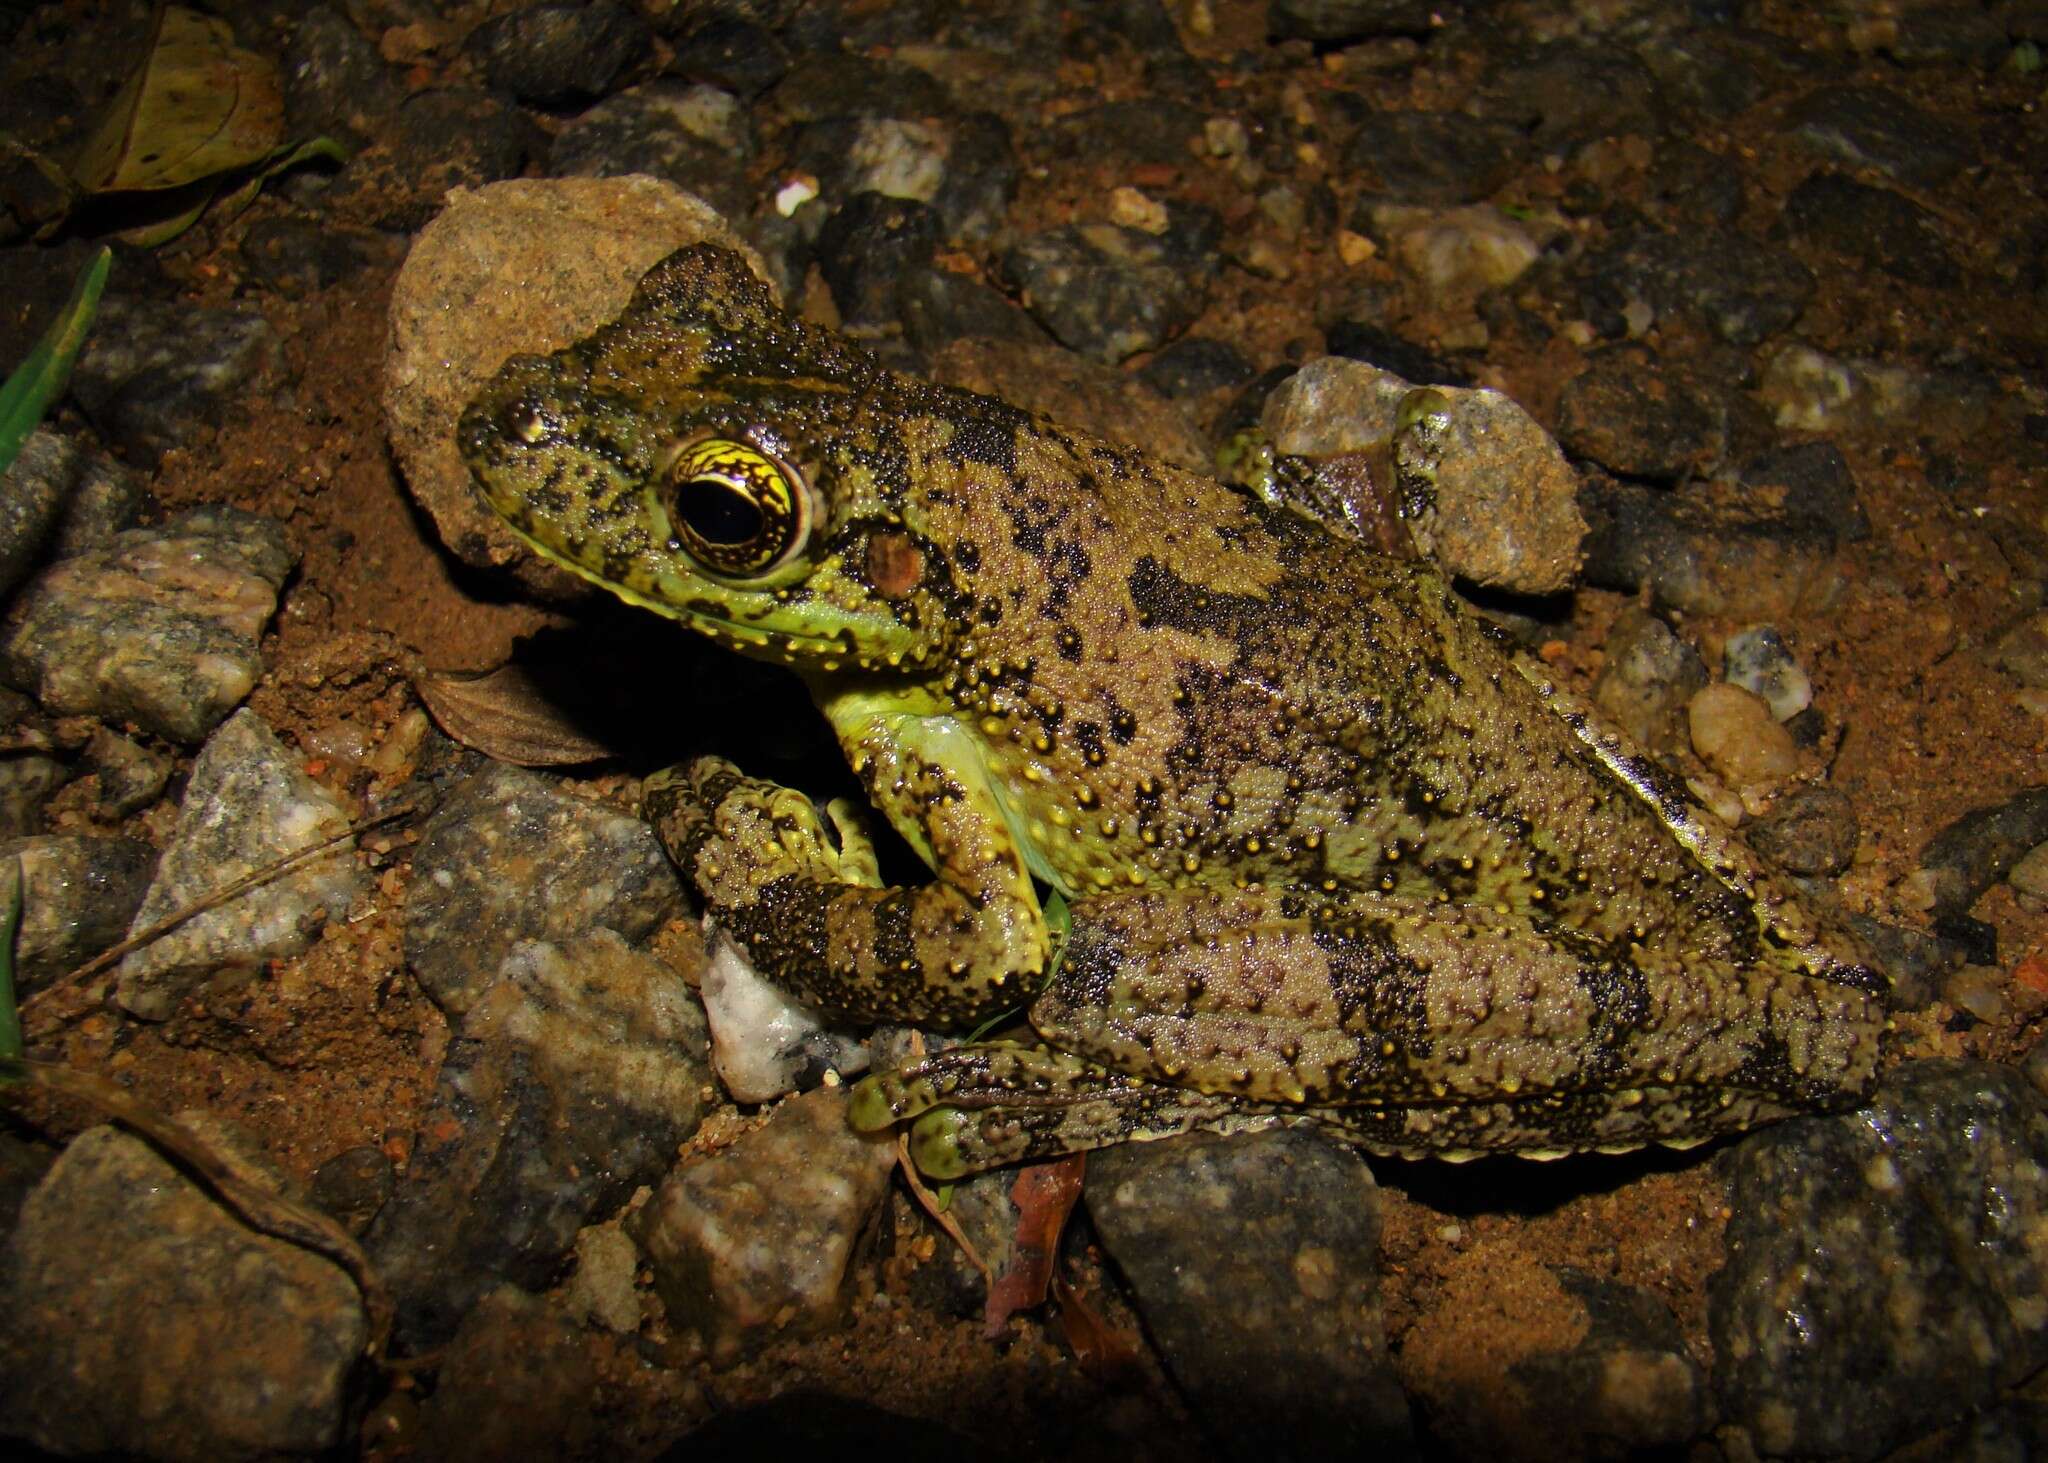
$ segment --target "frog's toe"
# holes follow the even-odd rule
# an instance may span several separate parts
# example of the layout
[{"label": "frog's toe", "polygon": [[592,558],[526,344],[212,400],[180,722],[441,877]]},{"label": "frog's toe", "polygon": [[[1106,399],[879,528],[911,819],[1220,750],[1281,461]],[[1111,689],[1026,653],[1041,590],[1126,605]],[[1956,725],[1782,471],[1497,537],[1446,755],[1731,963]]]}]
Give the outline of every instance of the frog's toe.
[{"label": "frog's toe", "polygon": [[913,1124],[909,1138],[910,1155],[917,1168],[928,1177],[943,1182],[957,1179],[1000,1161],[980,1152],[976,1140],[979,1128],[975,1115],[956,1108],[940,1108],[926,1112]]},{"label": "frog's toe", "polygon": [[848,1118],[854,1129],[866,1132],[880,1131],[902,1121],[917,1117],[935,1106],[939,1099],[931,1084],[905,1071],[892,1071],[868,1076],[856,1084],[849,1099]]}]

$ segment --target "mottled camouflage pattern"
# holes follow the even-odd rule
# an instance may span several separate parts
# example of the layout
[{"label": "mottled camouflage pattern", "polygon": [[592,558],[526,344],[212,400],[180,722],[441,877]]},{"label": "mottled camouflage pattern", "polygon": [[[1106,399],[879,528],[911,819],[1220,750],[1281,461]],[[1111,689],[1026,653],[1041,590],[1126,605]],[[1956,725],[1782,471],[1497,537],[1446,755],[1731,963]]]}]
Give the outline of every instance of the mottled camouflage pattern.
[{"label": "mottled camouflage pattern", "polygon": [[[1885,1023],[1878,979],[1846,943],[1653,769],[1507,655],[1430,567],[1379,555],[1294,514],[995,401],[885,371],[844,340],[787,318],[733,254],[699,245],[656,267],[621,320],[565,352],[511,362],[463,418],[460,441],[487,501],[543,553],[630,599],[803,674],[876,805],[936,872],[930,885],[880,888],[864,839],[830,837],[808,800],[708,762],[662,781],[649,803],[708,906],[772,978],[837,1017],[968,1023],[1032,999],[1053,958],[1038,889],[1059,889],[1076,922],[1071,949],[1030,1016],[1056,1053],[973,1046],[863,1087],[855,1116],[876,1125],[925,1111],[919,1150],[938,1171],[1169,1131],[1319,1118],[1371,1148],[1396,1152],[1551,1151],[1691,1139],[1858,1097],[1873,1083]],[[812,532],[804,551],[758,582],[709,578],[672,542],[664,465],[700,434],[758,442],[807,479]]]}]

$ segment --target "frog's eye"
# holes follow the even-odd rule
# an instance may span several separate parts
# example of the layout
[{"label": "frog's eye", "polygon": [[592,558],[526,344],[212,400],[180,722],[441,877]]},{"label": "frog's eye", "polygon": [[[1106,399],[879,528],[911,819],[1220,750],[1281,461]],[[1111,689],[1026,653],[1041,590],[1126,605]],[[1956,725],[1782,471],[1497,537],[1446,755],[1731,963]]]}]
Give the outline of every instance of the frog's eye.
[{"label": "frog's eye", "polygon": [[799,473],[782,459],[752,444],[719,437],[704,437],[681,445],[667,469],[662,497],[676,543],[710,572],[731,577],[757,577],[781,565],[802,548],[810,530],[810,497]]}]

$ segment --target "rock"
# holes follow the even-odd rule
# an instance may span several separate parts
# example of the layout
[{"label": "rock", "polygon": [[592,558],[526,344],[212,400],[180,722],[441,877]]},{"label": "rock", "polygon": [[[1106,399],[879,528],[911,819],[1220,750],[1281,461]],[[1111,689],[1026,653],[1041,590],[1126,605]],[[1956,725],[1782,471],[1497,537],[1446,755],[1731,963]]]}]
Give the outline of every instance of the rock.
[{"label": "rock", "polygon": [[1812,704],[1812,685],[1774,626],[1756,624],[1729,638],[1724,649],[1724,678],[1764,700],[1776,720],[1786,723]]},{"label": "rock", "polygon": [[384,365],[383,408],[391,443],[411,492],[456,557],[475,567],[506,567],[528,584],[561,595],[582,587],[564,571],[547,566],[479,501],[454,444],[457,417],[506,358],[522,352],[543,353],[570,344],[621,313],[639,276],[676,249],[705,239],[736,250],[766,279],[766,266],[708,204],[672,186],[644,176],[612,179],[515,180],[455,194],[416,240],[394,285],[391,307],[391,351]]},{"label": "rock", "polygon": [[1810,176],[1791,193],[1784,206],[1784,222],[1792,233],[1810,242],[1845,255],[1907,283],[1942,289],[1954,288],[1961,280],[1960,271],[1946,244],[1940,222],[1934,214],[1892,190],[1862,184],[1825,171]]},{"label": "rock", "polygon": [[1690,741],[1696,753],[1729,785],[1737,789],[1780,782],[1797,769],[1797,749],[1790,734],[1773,717],[1764,702],[1744,689],[1723,682],[1705,687],[1692,698],[1687,709]]},{"label": "rock", "polygon": [[0,869],[18,857],[23,875],[21,920],[14,949],[14,975],[17,997],[37,990],[123,938],[151,880],[158,853],[148,845],[130,839],[55,835],[9,839],[0,845]]},{"label": "rock", "polygon": [[1068,158],[1083,158],[1098,166],[1114,168],[1187,166],[1199,141],[1205,137],[1209,119],[1202,111],[1171,99],[1142,97],[1108,102],[1065,115],[1054,122],[1049,139],[1059,155]]},{"label": "rock", "polygon": [[41,832],[43,807],[50,796],[70,779],[70,771],[64,763],[54,758],[35,753],[0,756],[0,837],[30,837]]},{"label": "rock", "polygon": [[[931,1235],[933,1252],[910,1272],[907,1295],[912,1304],[942,1315],[954,1315],[966,1319],[983,1319],[989,1287],[982,1272],[950,1236],[941,1234],[917,1204],[906,1195],[892,1194],[890,1217],[898,1230]],[[996,1277],[1002,1276],[1015,1260],[1020,1213],[1010,1194],[1019,1179],[1019,1170],[999,1169],[975,1174],[951,1183],[944,1212]]]},{"label": "rock", "polygon": [[1109,366],[1137,352],[1154,349],[1185,329],[1201,312],[1205,268],[1191,272],[1184,261],[1172,257],[1168,244],[1155,236],[1109,224],[1068,225],[1026,237],[1004,255],[1004,272],[1022,293],[1027,309],[1063,344]]},{"label": "rock", "polygon": [[1744,461],[1737,475],[1738,481],[1765,504],[1774,501],[1785,522],[1812,530],[1826,530],[1839,542],[1855,541],[1868,535],[1868,525],[1854,477],[1839,449],[1830,442],[1806,442],[1768,449]]},{"label": "rock", "polygon": [[719,86],[750,103],[775,86],[789,70],[793,59],[789,48],[773,30],[742,17],[677,8],[656,19],[658,28],[683,17],[693,23],[687,35],[677,38],[667,69],[674,75]]},{"label": "rock", "polygon": [[1346,319],[1337,321],[1326,330],[1325,337],[1330,354],[1358,360],[1418,385],[1471,386],[1470,374],[1431,351],[1369,322]]},{"label": "rock", "polygon": [[370,1229],[365,1245],[398,1302],[397,1335],[415,1349],[437,1345],[451,1335],[470,1306],[502,1280],[535,1290],[546,1287],[583,1225],[618,1208],[637,1186],[656,1182],[701,1120],[710,1091],[702,1010],[679,976],[660,962],[633,951],[612,931],[599,929],[562,945],[523,941],[504,955],[501,979],[483,991],[461,1020],[405,1178]]},{"label": "rock", "polygon": [[866,192],[931,207],[942,237],[952,240],[985,240],[1006,226],[1008,203],[1017,190],[1018,169],[1007,124],[989,113],[927,117],[837,117],[809,123],[798,131],[791,145],[791,167],[816,175],[823,198],[839,206]]},{"label": "rock", "polygon": [[1440,21],[1436,8],[1425,0],[1274,0],[1267,12],[1268,34],[1275,39],[1303,39],[1321,44],[1350,42],[1383,36],[1427,36]]},{"label": "rock", "polygon": [[1751,346],[1789,327],[1804,310],[1816,286],[1811,272],[1785,252],[1733,231],[1702,229],[1686,233],[1623,231],[1584,256],[1572,274],[1586,315],[1604,335],[1623,334],[1631,306],[1640,301],[1660,316],[1678,315],[1696,318],[1731,345]]},{"label": "rock", "polygon": [[1566,450],[1624,476],[1667,482],[1706,476],[1719,465],[1728,445],[1728,411],[1714,394],[1684,369],[1669,367],[1656,355],[1641,345],[1623,345],[1593,353],[1586,368],[1564,385],[1558,404],[1557,435]]},{"label": "rock", "polygon": [[2029,615],[1999,637],[1992,647],[1993,663],[2002,671],[2018,680],[2022,686],[2035,689],[2048,688],[2048,610],[2041,610]]},{"label": "rock", "polygon": [[856,1243],[878,1207],[897,1154],[891,1136],[858,1134],[847,1125],[845,1091],[828,1087],[786,1101],[766,1123],[717,1153],[676,1169],[627,1225],[654,1270],[654,1282],[674,1325],[695,1329],[709,1341],[716,1356],[729,1357],[786,1332],[816,1331],[834,1323],[842,1312],[844,1282]]},{"label": "rock", "polygon": [[1839,584],[1834,561],[1843,524],[1825,519],[1782,491],[1723,478],[1666,491],[1622,483],[1589,471],[1578,501],[1590,528],[1585,543],[1585,578],[1595,585],[1634,592],[1647,587],[1657,608],[1741,619],[1781,618],[1825,605]]},{"label": "rock", "polygon": [[1415,1446],[1405,1398],[1389,1364],[1375,1262],[1381,1223],[1377,1188],[1359,1155],[1310,1133],[1281,1131],[1222,1138],[1198,1135],[1099,1150],[1088,1155],[1085,1200],[1104,1245],[1129,1283],[1148,1330],[1194,1412],[1231,1457],[1267,1458],[1281,1445],[1285,1456],[1413,1457]]},{"label": "rock", "polygon": [[1403,1347],[1403,1374],[1428,1410],[1447,1457],[1512,1459],[1517,1463],[1568,1463],[1572,1460],[1679,1456],[1711,1419],[1711,1396],[1706,1372],[1692,1356],[1670,1310],[1658,1297],[1642,1289],[1517,1256],[1505,1242],[1482,1243],[1455,1256]]},{"label": "rock", "polygon": [[906,343],[919,352],[936,353],[954,341],[970,338],[1033,346],[1050,346],[1050,340],[1041,327],[1004,295],[971,277],[936,266],[905,269],[898,280],[891,308],[902,324]]},{"label": "rock", "polygon": [[1868,1106],[1855,1114],[1794,1120],[1751,1135],[1732,1151],[1726,1266],[1709,1280],[1710,1330],[1718,1362],[1715,1381],[1725,1413],[1767,1454],[1875,1457],[1980,1405],[2048,1360],[2047,1282],[2038,1237],[2048,1219],[2048,1106],[2016,1069],[1968,1061],[1923,1060],[1896,1067]]},{"label": "rock", "polygon": [[97,779],[96,805],[111,819],[122,819],[156,802],[162,796],[174,767],[172,759],[163,753],[104,727],[96,728],[86,746],[82,769]]},{"label": "rock", "polygon": [[1368,208],[1381,200],[1431,206],[1452,206],[1478,202],[1492,195],[1518,171],[1528,148],[1523,137],[1514,127],[1457,113],[1401,112],[1371,113],[1361,120],[1342,154],[1347,169],[1377,184],[1363,199]]},{"label": "rock", "polygon": [[102,298],[92,329],[74,367],[69,389],[103,437],[125,446],[134,460],[154,464],[168,448],[190,446],[210,435],[228,409],[267,387],[282,370],[284,345],[275,328],[250,304],[208,308],[180,300],[139,299],[110,292]]},{"label": "rock", "polygon": [[1865,915],[1848,911],[1846,921],[1853,934],[1873,953],[1877,964],[1891,982],[1890,1001],[1897,1010],[1921,1010],[1933,1002],[1946,971],[1961,962],[1964,954],[1953,940],[1909,927],[1877,920]]},{"label": "rock", "polygon": [[552,106],[606,94],[617,76],[647,51],[652,33],[640,12],[622,0],[587,0],[578,4],[537,4],[485,21],[470,33],[462,49],[480,67],[491,86],[532,104]]},{"label": "rock", "polygon": [[[331,839],[349,827],[349,814],[326,788],[313,779],[254,711],[242,710],[210,737],[195,759],[177,821],[157,863],[156,876],[128,928],[132,936],[200,902],[258,868]],[[307,949],[323,924],[345,918],[367,881],[355,860],[353,838],[344,838],[328,849],[189,919],[122,959],[116,989],[117,1004],[146,1020],[166,1020],[183,998],[225,968],[245,970]]]},{"label": "rock", "polygon": [[1730,26],[1703,26],[1670,30],[1646,38],[1635,52],[1656,79],[1661,96],[1673,107],[1725,122],[1761,100],[1788,68],[1772,47],[1780,44],[1776,36]]},{"label": "rock", "polygon": [[1869,168],[1909,187],[1935,188],[1967,165],[1976,152],[1975,140],[1961,134],[1953,124],[1935,120],[1891,89],[1860,82],[1819,87],[1795,103],[1785,118],[1793,140],[1816,155],[1857,168]]},{"label": "rock", "polygon": [[830,1071],[846,1077],[868,1070],[869,1054],[858,1040],[825,1030],[819,1016],[753,971],[742,948],[727,937],[714,937],[700,990],[711,1035],[713,1068],[728,1093],[739,1103],[766,1103],[798,1089],[816,1087]]},{"label": "rock", "polygon": [[1887,55],[1903,66],[1959,64],[1990,70],[2006,59],[2012,48],[2005,17],[1997,12],[1929,4],[1909,9],[1899,17],[1895,35],[1882,47]]},{"label": "rock", "polygon": [[2036,846],[2014,864],[2007,876],[2008,881],[2023,906],[2036,912],[2048,910],[2048,842]]},{"label": "rock", "polygon": [[1360,362],[1327,356],[1308,363],[1267,397],[1261,428],[1277,453],[1313,458],[1383,450],[1412,398],[1428,417],[1402,434],[1399,498],[1417,547],[1451,572],[1483,585],[1532,594],[1556,592],[1573,584],[1585,525],[1576,503],[1577,478],[1550,437],[1509,398],[1495,391],[1434,388],[1419,394],[1408,383]]},{"label": "rock", "polygon": [[1461,302],[1513,283],[1541,256],[1542,246],[1528,228],[1491,206],[1475,205],[1439,210],[1392,203],[1373,205],[1368,216],[1371,232],[1386,241],[1389,256],[1434,300]]},{"label": "rock", "polygon": [[406,93],[403,86],[361,32],[334,5],[307,5],[291,26],[283,63],[288,130],[295,136],[329,135],[355,148],[387,130]]},{"label": "rock", "polygon": [[362,217],[372,228],[416,234],[440,212],[452,190],[478,189],[497,181],[517,177],[530,160],[545,153],[546,135],[522,107],[482,87],[446,86],[413,92],[403,99],[378,145],[352,160],[324,199],[330,209]]},{"label": "rock", "polygon": [[1791,873],[1812,876],[1832,876],[1846,871],[1852,863],[1861,831],[1853,800],[1836,788],[1818,785],[1799,788],[1779,800],[1769,813],[1748,828],[1748,841],[1760,852]]},{"label": "rock", "polygon": [[1242,386],[1256,374],[1254,364],[1235,346],[1221,339],[1189,336],[1174,341],[1156,353],[1137,374],[1154,392],[1176,401],[1196,401],[1212,393]]},{"label": "rock", "polygon": [[1528,48],[1505,48],[1487,81],[1481,103],[1489,116],[1511,124],[1551,155],[1565,155],[1600,139],[1625,135],[1656,137],[1667,128],[1669,116],[1651,72],[1624,46],[1587,40],[1560,39]]},{"label": "rock", "polygon": [[311,1196],[318,1207],[344,1225],[353,1236],[361,1237],[390,1198],[396,1184],[391,1161],[379,1147],[364,1145],[343,1151],[320,1165],[312,1177]]},{"label": "rock", "polygon": [[896,320],[898,292],[907,273],[929,267],[939,240],[939,221],[935,212],[925,204],[872,192],[857,193],[826,222],[817,239],[817,263],[844,322],[851,328],[879,326]]},{"label": "rock", "polygon": [[1942,984],[1941,998],[1976,1021],[1995,1024],[2004,1020],[2008,1010],[2006,973],[1988,965],[1965,964],[1950,973]]},{"label": "rock", "polygon": [[1898,416],[1902,405],[1908,409],[1923,396],[1923,385],[1908,368],[1889,364],[1836,358],[1802,343],[1791,343],[1773,354],[1760,373],[1757,397],[1772,413],[1775,424],[1783,430],[1843,434],[1864,430]]},{"label": "rock", "polygon": [[2024,790],[2004,803],[1965,813],[1936,834],[1921,852],[1918,875],[1926,885],[1936,919],[1964,914],[1990,886],[2001,878],[2028,852],[2048,840],[2048,786]]},{"label": "rock", "polygon": [[148,731],[190,744],[202,740],[251,690],[262,666],[257,642],[294,558],[275,522],[230,508],[213,507],[189,511],[160,526],[121,532],[108,546],[65,560],[38,576],[17,599],[0,630],[0,650],[7,677],[55,715],[89,715],[116,722],[133,721]]},{"label": "rock", "polygon": [[643,1309],[636,1283],[639,1261],[637,1247],[617,1222],[581,1229],[575,1240],[576,1269],[562,1289],[561,1304],[573,1319],[627,1335],[636,1332],[641,1324]]},{"label": "rock", "polygon": [[927,72],[904,61],[866,56],[829,48],[816,50],[796,61],[767,99],[776,112],[795,124],[836,117],[920,118],[948,113],[949,101],[935,79]]},{"label": "rock", "polygon": [[344,1271],[321,1255],[250,1230],[146,1142],[110,1127],[92,1128],[75,1139],[28,1198],[6,1250],[6,1304],[0,1307],[0,1350],[10,1382],[0,1393],[0,1433],[64,1455],[120,1453],[164,1460],[248,1460],[325,1453],[340,1446],[350,1379],[369,1336],[358,1292]]},{"label": "rock", "polygon": [[599,1391],[599,1374],[591,1350],[573,1320],[560,1307],[507,1286],[494,1291],[476,1306],[441,1356],[434,1391],[420,1407],[421,1454],[453,1463],[485,1463],[513,1457],[593,1458],[612,1454],[617,1442],[608,1436],[608,1420],[591,1402]]},{"label": "rock", "polygon": [[1593,701],[1639,746],[1652,751],[1667,751],[1675,745],[1678,714],[1692,696],[1706,686],[1710,677],[1698,652],[1647,610],[1633,604],[1622,611],[1606,638],[1604,662],[1592,688]]},{"label": "rock", "polygon": [[406,960],[429,995],[452,1017],[460,1017],[500,974],[503,962],[521,940],[565,942],[601,926],[637,945],[683,908],[681,884],[650,829],[640,821],[570,794],[535,773],[492,763],[457,786],[428,820],[416,852],[404,913]]},{"label": "rock", "polygon": [[752,122],[730,93],[716,87],[663,79],[630,88],[589,108],[556,133],[550,153],[550,173],[557,177],[610,178],[638,174],[649,175],[696,194],[728,216],[744,216],[754,200],[746,174],[758,147]]},{"label": "rock", "polygon": [[23,443],[19,454],[0,479],[0,598],[8,595],[39,562],[67,558],[105,545],[135,520],[144,496],[143,484],[134,473],[73,437],[61,436],[47,428],[37,428]]}]

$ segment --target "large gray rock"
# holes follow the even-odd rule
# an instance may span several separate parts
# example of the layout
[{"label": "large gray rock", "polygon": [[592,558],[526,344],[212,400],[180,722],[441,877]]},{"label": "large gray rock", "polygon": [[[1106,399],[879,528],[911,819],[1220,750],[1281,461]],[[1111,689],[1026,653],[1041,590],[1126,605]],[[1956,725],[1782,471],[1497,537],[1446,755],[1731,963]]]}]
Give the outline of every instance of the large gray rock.
[{"label": "large gray rock", "polygon": [[146,1143],[111,1127],[98,1127],[76,1138],[29,1197],[7,1248],[4,1301],[0,1306],[0,1357],[8,1382],[0,1391],[0,1433],[64,1455],[114,1453],[197,1463],[323,1453],[341,1443],[348,1380],[367,1340],[367,1325],[355,1285],[339,1267],[319,1255],[250,1230]]}]

